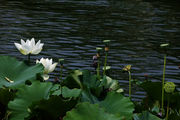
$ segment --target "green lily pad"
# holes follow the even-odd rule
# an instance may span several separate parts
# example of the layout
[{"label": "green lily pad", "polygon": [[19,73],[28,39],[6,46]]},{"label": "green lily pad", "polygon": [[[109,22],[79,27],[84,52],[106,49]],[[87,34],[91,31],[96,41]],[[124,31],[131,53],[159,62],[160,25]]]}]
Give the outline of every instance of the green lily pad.
[{"label": "green lily pad", "polygon": [[30,107],[32,111],[32,112],[28,118],[26,119],[35,120],[59,120],[59,119],[64,117],[67,111],[69,111],[73,108],[74,108],[77,103],[78,99],[66,99],[66,100],[63,98],[59,96],[49,96],[51,97],[47,100],[44,100],[44,99],[40,101],[35,103]]},{"label": "green lily pad", "polygon": [[31,113],[31,109],[30,111],[29,106],[34,102],[39,101],[43,99],[48,99],[51,87],[52,87],[52,83],[48,82],[44,83],[42,83],[38,81],[34,82],[29,86],[25,85],[19,88],[17,93],[16,94],[16,98],[14,100],[9,102],[8,107],[12,113],[10,115],[10,120],[22,120],[27,117],[28,117],[29,113]]},{"label": "green lily pad", "polygon": [[43,66],[41,64],[37,64],[37,65],[31,67],[27,66],[24,62],[21,62],[16,59],[12,57],[4,56],[0,56],[0,87],[1,89],[3,86],[8,87],[16,88],[23,84],[26,84],[24,83],[28,80],[32,81],[37,79],[36,78],[37,73],[41,73],[43,70]]},{"label": "green lily pad", "polygon": [[51,89],[51,95],[58,96],[61,94],[61,88],[60,84],[54,84],[52,88]]},{"label": "green lily pad", "polygon": [[82,90],[80,89],[75,88],[73,89],[69,89],[69,88],[65,86],[61,87],[59,84],[55,84],[55,86],[54,84],[51,90],[51,95],[58,96],[62,94],[63,97],[66,98],[75,98],[80,96]]},{"label": "green lily pad", "polygon": [[109,92],[107,96],[104,101],[103,100],[100,104],[101,107],[105,108],[106,112],[113,114],[114,114],[118,117],[119,117],[120,120],[132,120],[134,108],[134,104],[132,103],[128,97],[124,97],[122,94],[114,92]]},{"label": "green lily pad", "polygon": [[87,102],[83,103],[79,103],[76,107],[76,108],[66,113],[66,116],[62,119],[65,120],[120,120],[117,117],[112,114],[106,113],[104,109],[100,108],[98,104],[91,104]]},{"label": "green lily pad", "polygon": [[142,113],[138,114],[134,114],[134,120],[161,120],[161,119],[147,111],[143,111]]},{"label": "green lily pad", "polygon": [[75,89],[70,89],[64,86],[63,88],[62,86],[62,96],[65,98],[73,98],[71,97],[75,98],[80,96],[82,90],[81,89],[73,88]]},{"label": "green lily pad", "polygon": [[80,70],[75,70],[73,71],[69,74],[65,80],[64,79],[62,83],[63,87],[64,85],[71,89],[72,87],[72,89],[75,88],[82,88],[82,84],[79,78],[80,75],[81,77],[82,73]]}]

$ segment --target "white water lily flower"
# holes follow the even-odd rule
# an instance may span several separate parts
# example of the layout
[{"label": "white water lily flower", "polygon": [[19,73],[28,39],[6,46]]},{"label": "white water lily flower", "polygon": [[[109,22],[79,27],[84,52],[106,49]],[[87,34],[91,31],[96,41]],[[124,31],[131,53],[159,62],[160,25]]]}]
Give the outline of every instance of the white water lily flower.
[{"label": "white water lily flower", "polygon": [[44,44],[39,42],[42,42],[39,40],[35,45],[35,40],[33,37],[30,41],[29,39],[25,42],[22,38],[21,40],[21,44],[17,43],[14,43],[16,47],[23,55],[34,54],[39,54],[41,51]]},{"label": "white water lily flower", "polygon": [[53,72],[58,63],[57,62],[53,64],[53,63],[52,59],[45,58],[47,59],[41,58],[39,62],[39,60],[36,60],[36,64],[39,63],[41,63],[44,67],[44,75],[43,76],[44,80],[48,80],[49,78],[49,77],[48,73],[52,72],[52,70]]}]

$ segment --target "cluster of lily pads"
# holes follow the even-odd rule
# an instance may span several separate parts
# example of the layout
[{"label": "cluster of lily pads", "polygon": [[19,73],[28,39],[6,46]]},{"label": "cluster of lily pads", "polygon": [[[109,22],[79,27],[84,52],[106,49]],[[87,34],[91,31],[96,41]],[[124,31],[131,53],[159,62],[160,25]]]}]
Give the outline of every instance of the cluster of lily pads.
[{"label": "cluster of lily pads", "polygon": [[[180,116],[180,92],[175,88],[175,84],[171,82],[165,82],[165,75],[166,55],[164,61],[163,78],[162,82],[151,82],[149,79],[143,82],[133,81],[131,77],[131,65],[127,65],[122,70],[128,72],[129,76],[129,97],[126,97],[123,90],[120,86],[118,80],[113,79],[107,75],[108,71],[110,68],[107,63],[108,53],[110,44],[110,40],[104,40],[104,50],[101,48],[97,48],[97,53],[93,58],[93,66],[95,67],[96,73],[95,74],[87,70],[72,70],[63,80],[62,75],[63,63],[64,59],[59,59],[60,69],[59,82],[48,81],[49,77],[48,73],[52,72],[58,64],[58,62],[53,63],[52,59],[42,58],[34,63],[30,61],[30,54],[39,54],[44,46],[39,40],[36,44],[34,38],[31,39],[26,41],[21,40],[21,44],[15,42],[15,45],[21,53],[28,56],[28,63],[20,61],[15,58],[7,56],[0,56],[0,119],[3,120],[179,120]],[[147,95],[141,102],[132,101],[131,96],[131,84],[135,84],[144,89]],[[102,64],[101,60],[104,56],[104,63],[102,71],[100,69]],[[166,44],[162,44],[161,47],[166,47]]]}]

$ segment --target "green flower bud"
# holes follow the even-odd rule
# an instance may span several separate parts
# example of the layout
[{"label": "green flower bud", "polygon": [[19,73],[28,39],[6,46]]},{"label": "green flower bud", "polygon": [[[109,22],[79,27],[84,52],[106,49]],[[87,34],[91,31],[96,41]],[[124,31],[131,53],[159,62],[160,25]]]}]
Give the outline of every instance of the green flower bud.
[{"label": "green flower bud", "polygon": [[64,63],[64,59],[59,59],[60,64],[63,65]]},{"label": "green flower bud", "polygon": [[165,92],[170,93],[174,92],[175,88],[175,84],[172,82],[166,82],[164,87],[165,91]]}]

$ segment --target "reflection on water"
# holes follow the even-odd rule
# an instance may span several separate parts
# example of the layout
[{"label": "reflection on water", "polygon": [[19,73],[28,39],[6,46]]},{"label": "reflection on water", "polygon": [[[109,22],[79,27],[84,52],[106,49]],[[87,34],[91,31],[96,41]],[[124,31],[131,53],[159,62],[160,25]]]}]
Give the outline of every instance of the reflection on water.
[{"label": "reflection on water", "polygon": [[[152,81],[161,81],[163,65],[163,53],[159,48],[160,43],[170,43],[171,46],[168,52],[166,76],[166,80],[175,82],[178,86],[180,83],[180,70],[178,67],[180,63],[180,10],[176,4],[171,4],[160,2],[125,1],[107,0],[76,1],[70,0],[41,0],[37,2],[27,1],[21,2],[15,1],[5,1],[1,3],[0,8],[0,53],[2,55],[9,55],[17,57],[24,60],[26,56],[21,56],[12,43],[19,42],[21,38],[26,39],[34,37],[45,43],[43,52],[38,56],[33,56],[34,60],[38,58],[45,57],[53,58],[56,60],[60,58],[64,58],[66,62],[65,63],[66,71],[73,69],[88,69],[92,71],[95,70],[91,67],[92,61],[92,56],[96,53],[95,48],[98,46],[103,46],[102,40],[107,39],[112,40],[109,57],[108,64],[112,66],[111,75],[114,78],[120,81],[122,87],[128,90],[128,78],[127,74],[122,73],[121,70],[124,65],[131,64],[133,72],[133,78],[139,80],[144,80],[144,75],[147,74]],[[134,98],[138,99],[144,96],[144,92],[134,87]],[[58,75],[58,73],[54,73],[54,77]],[[59,67],[55,70],[59,72]]]}]

